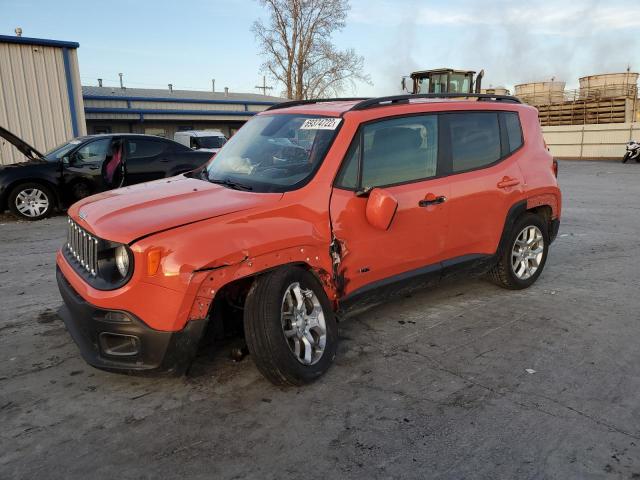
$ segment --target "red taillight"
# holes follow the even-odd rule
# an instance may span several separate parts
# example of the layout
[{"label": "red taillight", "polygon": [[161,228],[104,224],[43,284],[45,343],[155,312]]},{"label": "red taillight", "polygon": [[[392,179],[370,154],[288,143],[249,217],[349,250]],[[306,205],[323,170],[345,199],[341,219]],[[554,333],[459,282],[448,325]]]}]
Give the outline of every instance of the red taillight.
[{"label": "red taillight", "polygon": [[552,168],[554,175],[557,179],[558,175],[558,161],[554,159],[553,161]]}]

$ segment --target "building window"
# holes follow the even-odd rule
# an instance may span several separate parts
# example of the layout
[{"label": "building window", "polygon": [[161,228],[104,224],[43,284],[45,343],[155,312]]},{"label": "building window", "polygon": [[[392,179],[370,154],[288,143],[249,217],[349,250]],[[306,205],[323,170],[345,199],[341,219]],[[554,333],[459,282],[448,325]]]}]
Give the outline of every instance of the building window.
[{"label": "building window", "polygon": [[112,130],[110,126],[94,126],[93,128],[94,134],[108,134],[112,133]]},{"label": "building window", "polygon": [[177,127],[177,131],[180,132],[185,131],[189,131],[194,130],[194,129],[193,125],[180,125],[178,126]]}]

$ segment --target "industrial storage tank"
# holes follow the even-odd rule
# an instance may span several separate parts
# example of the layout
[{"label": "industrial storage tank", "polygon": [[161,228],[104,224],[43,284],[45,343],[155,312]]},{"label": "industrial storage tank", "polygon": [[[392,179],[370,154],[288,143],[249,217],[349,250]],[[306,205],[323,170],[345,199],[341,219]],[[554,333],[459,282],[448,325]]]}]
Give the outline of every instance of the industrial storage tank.
[{"label": "industrial storage tank", "polygon": [[562,81],[548,81],[546,82],[537,82],[521,84],[515,86],[515,95],[520,98],[523,102],[533,105],[544,105],[554,103],[561,103],[564,99],[564,91],[566,82]]},{"label": "industrial storage tank", "polygon": [[580,87],[579,92],[580,99],[593,98],[602,98],[625,97],[633,98],[637,96],[637,83],[639,74],[634,72],[627,71],[623,73],[614,73],[594,75],[582,77],[579,80]]}]

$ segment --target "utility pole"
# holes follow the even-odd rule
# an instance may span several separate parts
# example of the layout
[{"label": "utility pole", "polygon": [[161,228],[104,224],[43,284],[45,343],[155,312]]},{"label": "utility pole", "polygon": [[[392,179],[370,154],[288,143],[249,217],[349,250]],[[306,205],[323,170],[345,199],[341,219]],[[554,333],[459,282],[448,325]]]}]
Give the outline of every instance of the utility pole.
[{"label": "utility pole", "polygon": [[266,95],[267,90],[271,90],[274,88],[271,86],[267,86],[266,83],[266,76],[263,76],[263,82],[261,86],[259,85],[255,86],[254,88],[258,89],[263,91],[263,95]]}]

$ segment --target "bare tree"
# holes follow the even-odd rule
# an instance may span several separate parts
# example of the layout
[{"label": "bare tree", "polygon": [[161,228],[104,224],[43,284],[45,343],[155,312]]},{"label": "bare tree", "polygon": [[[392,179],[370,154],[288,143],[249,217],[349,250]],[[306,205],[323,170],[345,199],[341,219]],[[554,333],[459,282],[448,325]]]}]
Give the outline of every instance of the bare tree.
[{"label": "bare tree", "polygon": [[284,85],[287,99],[302,99],[337,96],[349,86],[355,89],[355,82],[360,81],[371,84],[370,77],[363,73],[363,57],[357,55],[353,49],[339,50],[331,43],[331,35],[345,27],[346,17],[350,7],[348,0],[257,0],[268,9],[270,14],[268,22],[256,21],[253,25],[253,31],[261,47],[261,54],[266,58],[263,68]]}]

